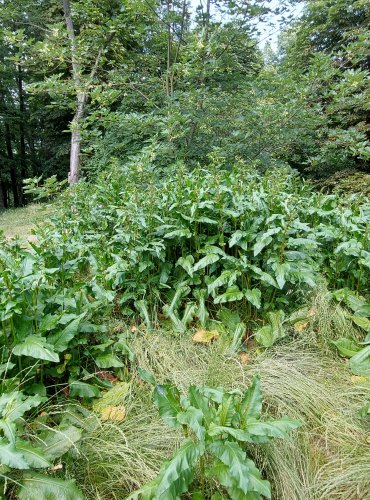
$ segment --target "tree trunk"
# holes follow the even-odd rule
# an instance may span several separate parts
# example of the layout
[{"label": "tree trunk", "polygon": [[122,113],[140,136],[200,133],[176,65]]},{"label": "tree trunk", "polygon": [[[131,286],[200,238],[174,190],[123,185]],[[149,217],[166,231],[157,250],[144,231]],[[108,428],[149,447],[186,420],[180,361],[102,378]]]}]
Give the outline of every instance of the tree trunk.
[{"label": "tree trunk", "polygon": [[72,123],[71,149],[70,156],[70,170],[68,176],[68,180],[69,184],[73,184],[78,182],[80,174],[80,163],[81,141],[81,134],[80,123],[85,111],[87,97],[85,93],[79,93],[77,96],[78,106],[74,117]]},{"label": "tree trunk", "polygon": [[[24,127],[25,119],[25,109],[23,89],[22,70],[18,64],[18,69],[17,84],[18,88],[19,108],[20,117],[19,128],[20,162],[21,184],[22,185],[23,178],[24,180],[27,176],[27,174],[26,167],[27,169],[26,154],[25,131],[25,125]],[[21,198],[23,197],[21,192]]]},{"label": "tree trunk", "polygon": [[11,140],[11,136],[9,124],[5,122],[5,138],[7,153],[9,161],[10,167],[10,174],[12,191],[13,195],[13,199],[14,207],[19,207],[20,205],[17,178],[17,172],[16,165],[14,159]]},{"label": "tree trunk", "polygon": [[70,0],[63,0],[63,7],[65,20],[71,47],[72,71],[72,75],[76,90],[77,96],[77,109],[71,124],[72,132],[71,138],[70,161],[70,168],[68,176],[68,181],[70,185],[78,182],[80,175],[80,161],[81,139],[81,128],[80,123],[85,111],[87,99],[86,93],[81,91],[81,79],[80,77],[81,69],[77,59],[74,27],[70,9]]},{"label": "tree trunk", "polygon": [[6,202],[4,190],[4,186],[2,181],[0,181],[0,210],[6,208]]},{"label": "tree trunk", "polygon": [[[63,0],[63,7],[65,20],[71,47],[72,75],[76,92],[76,97],[77,109],[71,124],[72,135],[71,136],[70,169],[68,176],[68,180],[71,185],[79,181],[80,174],[81,131],[81,122],[85,114],[88,97],[87,85],[85,85],[85,90],[82,84],[81,70],[81,66],[78,60],[78,55],[76,49],[75,34],[73,22],[70,9],[70,0]],[[87,82],[92,81],[95,76],[99,66],[100,61],[106,45],[113,39],[114,33],[109,33],[105,42],[105,46],[102,45],[99,50],[93,66],[88,77]]]}]

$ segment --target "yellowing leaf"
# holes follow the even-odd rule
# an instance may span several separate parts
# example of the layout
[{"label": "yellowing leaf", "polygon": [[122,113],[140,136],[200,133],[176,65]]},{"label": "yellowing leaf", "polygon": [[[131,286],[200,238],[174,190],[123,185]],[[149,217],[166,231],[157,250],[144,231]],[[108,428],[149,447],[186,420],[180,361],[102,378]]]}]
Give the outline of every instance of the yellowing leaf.
[{"label": "yellowing leaf", "polygon": [[103,393],[101,398],[97,400],[93,403],[93,409],[97,412],[102,413],[105,408],[109,407],[120,406],[123,402],[129,392],[130,384],[125,382],[119,382],[114,387]]},{"label": "yellowing leaf", "polygon": [[308,311],[308,315],[311,317],[313,317],[317,315],[317,309],[313,307],[314,308],[312,308]]},{"label": "yellowing leaf", "polygon": [[193,337],[193,341],[196,343],[207,344],[219,338],[219,334],[220,333],[215,330],[209,331],[202,329],[198,329]]},{"label": "yellowing leaf", "polygon": [[101,410],[101,420],[105,421],[109,421],[122,422],[125,418],[126,414],[126,410],[124,406],[120,405],[121,406],[108,406]]},{"label": "yellowing leaf", "polygon": [[242,352],[241,352],[239,356],[241,364],[243,365],[247,365],[250,361],[250,355],[248,353]]},{"label": "yellowing leaf", "polygon": [[295,332],[300,333],[306,330],[309,324],[309,322],[307,321],[299,321],[293,325],[293,328]]},{"label": "yellowing leaf", "polygon": [[351,382],[355,384],[360,383],[364,383],[368,381],[369,379],[367,377],[354,375],[352,376],[351,377]]}]

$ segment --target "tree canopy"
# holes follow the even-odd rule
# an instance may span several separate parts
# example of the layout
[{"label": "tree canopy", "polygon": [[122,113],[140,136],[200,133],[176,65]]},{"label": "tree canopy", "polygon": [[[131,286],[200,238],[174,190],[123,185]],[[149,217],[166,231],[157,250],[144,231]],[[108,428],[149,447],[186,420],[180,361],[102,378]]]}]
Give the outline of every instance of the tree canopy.
[{"label": "tree canopy", "polygon": [[[293,1],[279,2],[279,7],[257,0],[253,2],[209,1],[196,5],[184,0],[121,0],[109,1],[3,0],[0,21],[1,38],[0,53],[0,124],[2,131],[0,143],[1,180],[0,206],[19,206],[27,201],[22,189],[24,178],[52,175],[75,182],[82,177],[90,177],[115,162],[124,163],[135,157],[164,169],[175,162],[185,163],[189,168],[209,162],[216,154],[223,164],[255,161],[262,170],[283,161],[307,176],[321,178],[348,169],[369,171],[369,89],[369,3],[365,0],[311,0],[306,2],[301,16],[295,21],[290,14]],[[279,13],[284,22],[281,28],[279,47],[273,50],[258,41],[258,30],[273,14]]]}]

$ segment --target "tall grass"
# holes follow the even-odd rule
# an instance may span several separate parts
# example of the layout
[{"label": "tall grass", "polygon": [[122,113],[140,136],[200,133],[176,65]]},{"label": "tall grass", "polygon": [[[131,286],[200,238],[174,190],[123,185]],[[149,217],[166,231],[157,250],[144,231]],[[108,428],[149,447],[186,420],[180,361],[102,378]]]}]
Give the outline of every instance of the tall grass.
[{"label": "tall grass", "polygon": [[136,489],[156,476],[164,460],[169,457],[178,444],[179,438],[178,434],[167,428],[160,418],[156,409],[151,402],[149,389],[138,384],[125,399],[126,417],[123,423],[103,422],[91,433],[84,439],[78,460],[69,465],[68,474],[76,479],[88,499],[113,499],[122,500],[131,491]]},{"label": "tall grass", "polygon": [[[359,410],[370,396],[370,387],[366,382],[354,383],[346,366],[332,355],[323,353],[309,333],[302,334],[302,338],[287,342],[258,355],[251,353],[250,363],[244,366],[237,355],[229,356],[222,340],[207,346],[194,345],[188,335],[172,336],[164,332],[156,333],[141,332],[132,340],[131,347],[135,352],[139,366],[152,372],[158,381],[170,380],[184,390],[190,383],[242,388],[247,387],[252,376],[259,372],[262,380],[266,414],[285,415],[299,420],[305,425],[287,441],[277,440],[268,445],[252,447],[249,451],[273,485],[273,498],[279,500],[364,499],[370,488],[368,465],[370,461],[370,448],[367,443],[369,427],[359,414]],[[82,483],[88,498],[122,499],[138,486],[152,478],[158,471],[163,460],[171,454],[178,442],[178,436],[161,422],[150,398],[150,388],[135,379],[127,403],[127,419],[119,424],[104,424],[84,441],[82,451],[86,458],[75,463],[71,472]],[[324,328],[324,319],[316,316],[314,327],[319,345],[335,326],[336,321],[326,325],[321,339],[317,327]],[[324,307],[322,298],[315,303]]]}]

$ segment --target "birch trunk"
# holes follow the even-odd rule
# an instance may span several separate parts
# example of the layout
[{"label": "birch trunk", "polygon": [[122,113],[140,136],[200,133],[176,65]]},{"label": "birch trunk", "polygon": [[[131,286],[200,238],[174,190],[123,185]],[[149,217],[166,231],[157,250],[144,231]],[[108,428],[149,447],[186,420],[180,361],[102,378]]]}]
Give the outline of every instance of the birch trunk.
[{"label": "birch trunk", "polygon": [[87,97],[86,93],[81,90],[81,69],[77,59],[75,34],[74,27],[70,9],[70,0],[63,0],[63,7],[65,20],[71,47],[72,71],[72,77],[76,88],[77,106],[76,112],[72,121],[71,128],[72,131],[71,136],[70,161],[70,168],[68,176],[68,180],[69,184],[74,184],[78,182],[80,175],[80,163],[81,141],[81,121],[85,112]]},{"label": "birch trunk", "polygon": [[70,170],[68,176],[68,180],[69,184],[74,184],[78,182],[80,175],[80,164],[81,142],[81,128],[80,124],[85,112],[87,97],[85,93],[78,93],[77,98],[77,109],[74,117],[72,121],[71,149],[70,152]]}]

